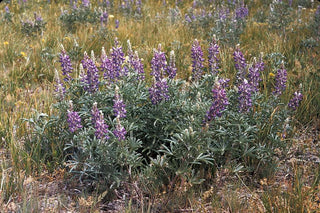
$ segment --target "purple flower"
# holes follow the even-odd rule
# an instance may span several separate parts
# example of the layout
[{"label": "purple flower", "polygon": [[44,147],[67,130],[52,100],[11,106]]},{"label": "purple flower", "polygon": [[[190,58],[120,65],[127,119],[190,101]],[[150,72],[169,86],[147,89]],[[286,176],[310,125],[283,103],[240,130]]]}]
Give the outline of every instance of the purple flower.
[{"label": "purple flower", "polygon": [[190,17],[186,14],[185,17],[185,19],[187,23],[191,23],[192,21]]},{"label": "purple flower", "polygon": [[89,7],[90,3],[90,1],[88,0],[82,0],[82,3],[83,7]]},{"label": "purple flower", "polygon": [[161,45],[159,44],[158,50],[154,49],[154,55],[151,61],[151,68],[152,70],[150,74],[151,75],[155,77],[156,81],[160,80],[163,76],[163,73],[165,69],[166,65],[166,58],[165,53],[161,51]]},{"label": "purple flower", "polygon": [[218,12],[220,21],[222,21],[222,22],[227,19],[228,16],[230,12],[228,8],[222,7],[223,8],[218,8]]},{"label": "purple flower", "polygon": [[119,88],[117,87],[116,86],[115,93],[115,98],[113,100],[114,103],[113,108],[114,116],[117,117],[123,118],[126,117],[126,112],[125,105],[118,92]]},{"label": "purple flower", "polygon": [[64,99],[65,93],[66,93],[65,88],[63,84],[60,80],[59,75],[57,70],[55,70],[55,81],[56,83],[55,88],[54,92],[55,90],[55,95],[57,99],[61,101],[62,100]]},{"label": "purple flower", "polygon": [[170,53],[170,59],[169,63],[166,68],[166,72],[167,72],[169,78],[172,79],[176,76],[177,69],[175,65],[175,55],[173,49]]},{"label": "purple flower", "polygon": [[37,13],[34,13],[34,17],[36,22],[42,22],[43,20],[40,14],[39,16]]},{"label": "purple flower", "polygon": [[125,136],[127,132],[123,126],[121,125],[119,117],[116,118],[117,121],[116,128],[113,132],[113,134],[114,134],[116,138],[118,138],[119,141],[125,140]]},{"label": "purple flower", "polygon": [[242,53],[239,48],[239,46],[238,44],[234,53],[233,53],[235,65],[236,70],[238,71],[237,76],[238,80],[241,80],[245,78],[246,72],[246,68],[247,64],[245,59]]},{"label": "purple flower", "polygon": [[118,29],[119,27],[119,23],[120,23],[118,19],[116,19],[115,22],[115,28]]},{"label": "purple flower", "polygon": [[286,88],[287,76],[287,72],[285,68],[284,69],[284,64],[282,64],[280,69],[277,72],[275,79],[276,79],[275,86],[275,91],[274,89],[273,94],[277,96],[282,94],[282,93]]},{"label": "purple flower", "polygon": [[83,75],[81,79],[82,83],[84,83],[84,87],[85,91],[87,91],[91,93],[93,93],[97,91],[99,87],[99,71],[95,64],[93,60],[95,60],[89,58],[85,52],[85,56],[81,63],[82,63],[83,68],[87,70],[86,74]]},{"label": "purple flower", "polygon": [[246,79],[243,79],[241,84],[238,86],[238,90],[239,98],[238,97],[239,103],[239,111],[242,112],[249,112],[249,111],[252,106],[252,98],[251,100],[252,92],[252,88],[251,86]]},{"label": "purple flower", "polygon": [[112,61],[106,54],[104,48],[105,47],[102,47],[101,60],[100,70],[102,71],[104,75],[104,79],[106,79],[110,82],[115,81],[117,79],[117,75],[114,71]]},{"label": "purple flower", "polygon": [[294,94],[294,97],[289,101],[288,106],[290,108],[295,111],[299,105],[300,101],[302,101],[303,97],[303,95],[298,91],[297,90]]},{"label": "purple flower", "polygon": [[160,80],[155,80],[154,84],[149,88],[149,96],[153,105],[155,105],[159,103],[163,100],[169,100],[168,87],[166,79],[158,79]]},{"label": "purple flower", "polygon": [[230,80],[231,79],[220,78],[218,81],[219,85],[223,87],[224,88],[228,87],[229,85],[228,84]]},{"label": "purple flower", "polygon": [[208,49],[208,55],[209,69],[211,74],[217,74],[219,69],[219,57],[218,59],[219,51],[219,47],[217,43],[216,42],[215,35],[214,38],[212,40]]},{"label": "purple flower", "polygon": [[235,19],[243,19],[248,16],[249,12],[248,8],[247,7],[246,5],[245,7],[243,0],[242,3],[237,6],[235,10]]},{"label": "purple flower", "polygon": [[211,121],[217,117],[221,117],[223,109],[224,111],[226,107],[229,104],[228,99],[226,95],[226,92],[223,85],[222,85],[218,82],[227,82],[230,80],[228,79],[219,79],[221,80],[216,80],[216,81],[212,90],[213,96],[212,100],[213,100],[212,104],[209,110],[210,111],[207,111],[204,122],[206,123]]},{"label": "purple flower", "polygon": [[203,65],[204,58],[203,57],[203,52],[199,43],[198,40],[195,40],[193,43],[191,51],[193,53],[191,54],[192,60],[192,68],[193,66],[192,73],[192,79],[197,81],[198,80],[200,79],[203,71],[204,66]]},{"label": "purple flower", "polygon": [[248,76],[248,80],[252,87],[253,92],[255,92],[259,91],[259,83],[262,79],[260,77],[260,72],[264,70],[264,64],[261,58],[259,62],[256,62],[256,59],[254,59],[254,63],[252,65],[249,69]]},{"label": "purple flower", "polygon": [[127,74],[123,68],[122,70],[122,66],[125,60],[123,51],[121,46],[119,46],[119,43],[116,37],[115,39],[115,45],[112,49],[111,52],[110,57],[112,64],[113,71],[116,79],[120,79],[120,77],[124,76]]},{"label": "purple flower", "polygon": [[144,66],[140,58],[139,57],[138,53],[136,50],[135,53],[133,56],[132,60],[130,62],[131,65],[134,70],[138,75],[138,80],[143,80],[145,79],[144,72]]},{"label": "purple flower", "polygon": [[95,102],[93,105],[91,113],[92,117],[92,123],[95,129],[95,136],[99,139],[104,139],[108,140],[109,139],[108,132],[108,126],[109,125],[105,124],[104,117],[102,111],[99,111],[97,107],[97,103]]},{"label": "purple flower", "polygon": [[72,79],[70,75],[71,74],[73,69],[70,58],[67,54],[62,45],[62,50],[60,54],[59,61],[61,63],[62,73],[65,77],[64,76],[64,81],[68,81]]},{"label": "purple flower", "polygon": [[101,27],[106,26],[108,22],[108,17],[109,17],[107,12],[105,11],[101,14],[100,19],[100,21]]},{"label": "purple flower", "polygon": [[8,6],[5,7],[5,12],[8,13],[10,13],[10,11]]},{"label": "purple flower", "polygon": [[82,128],[81,121],[81,119],[78,113],[78,112],[73,111],[73,106],[72,101],[69,102],[70,106],[70,107],[67,113],[67,120],[69,127],[69,131],[73,133],[79,129]]}]

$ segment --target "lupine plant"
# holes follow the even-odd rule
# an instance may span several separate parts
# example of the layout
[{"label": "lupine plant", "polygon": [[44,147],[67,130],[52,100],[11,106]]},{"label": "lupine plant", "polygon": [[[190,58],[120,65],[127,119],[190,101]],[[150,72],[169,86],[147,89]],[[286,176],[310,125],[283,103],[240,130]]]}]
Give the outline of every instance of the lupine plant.
[{"label": "lupine plant", "polygon": [[61,11],[60,20],[65,27],[67,29],[72,31],[76,29],[79,24],[98,23],[100,19],[101,25],[105,25],[106,24],[108,19],[107,15],[109,15],[105,12],[99,12],[95,7],[92,11],[90,1],[83,1],[81,5],[79,6],[78,7],[75,1],[72,6],[67,10],[65,10],[61,9]]},{"label": "lupine plant", "polygon": [[7,5],[5,8],[5,11],[4,11],[2,20],[6,22],[12,22],[12,19],[13,15],[10,11],[9,7]]},{"label": "lupine plant", "polygon": [[[53,147],[58,150],[70,171],[82,180],[95,183],[103,181],[108,188],[115,188],[123,182],[131,181],[131,174],[135,172],[153,174],[142,177],[140,184],[145,184],[152,181],[173,187],[180,183],[199,184],[206,180],[204,174],[226,164],[236,167],[235,171],[246,171],[263,177],[268,168],[275,164],[275,152],[286,151],[284,142],[290,135],[290,123],[288,118],[294,113],[302,99],[302,93],[296,92],[288,104],[282,104],[280,96],[285,89],[286,79],[284,66],[280,68],[276,77],[274,93],[259,92],[260,74],[265,67],[261,58],[248,67],[239,49],[234,56],[237,69],[244,73],[243,77],[232,82],[228,79],[219,76],[219,73],[204,73],[203,70],[216,67],[217,46],[214,42],[209,45],[209,60],[211,68],[205,67],[201,48],[199,42],[195,41],[192,48],[193,81],[189,82],[175,78],[175,61],[173,52],[170,53],[169,64],[165,54],[160,47],[156,50],[150,64],[150,72],[153,78],[151,83],[141,77],[143,64],[128,42],[128,56],[124,55],[120,44],[117,40],[109,56],[102,49],[100,66],[96,66],[96,58],[93,53],[90,57],[85,53],[80,65],[80,76],[61,82],[58,72],[56,78],[56,91],[55,116],[42,116],[39,120],[28,119],[33,128],[25,145],[31,150],[35,141],[43,141],[38,148],[40,153],[46,153],[42,160],[47,162],[54,157]],[[61,60],[61,75],[66,78],[74,73],[66,72],[66,67],[71,70],[72,64],[67,60]],[[67,59],[67,54],[62,52],[63,59]],[[236,87],[228,87],[233,83]],[[284,130],[286,138],[282,137]]]},{"label": "lupine plant", "polygon": [[21,20],[21,31],[22,33],[27,35],[28,36],[34,36],[34,35],[42,33],[45,29],[46,23],[42,18],[40,14],[34,13],[34,20],[30,20],[30,18],[29,18],[25,20]]}]

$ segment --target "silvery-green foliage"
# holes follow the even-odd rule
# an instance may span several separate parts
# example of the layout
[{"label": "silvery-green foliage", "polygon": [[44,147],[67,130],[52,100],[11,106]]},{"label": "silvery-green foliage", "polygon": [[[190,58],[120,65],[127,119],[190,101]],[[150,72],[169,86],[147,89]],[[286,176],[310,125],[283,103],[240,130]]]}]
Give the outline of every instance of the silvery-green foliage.
[{"label": "silvery-green foliage", "polygon": [[82,6],[76,7],[77,6],[67,9],[69,10],[64,10],[62,9],[60,17],[59,16],[60,20],[65,27],[67,29],[71,31],[76,29],[79,24],[98,23],[99,21],[100,14],[95,7],[92,11],[91,7],[86,7]]},{"label": "silvery-green foliage", "polygon": [[[285,152],[287,145],[287,140],[290,136],[290,117],[294,112],[287,109],[287,104],[281,103],[281,97],[274,95],[270,92],[260,91],[259,81],[256,89],[250,96],[250,105],[246,105],[246,110],[241,110],[239,102],[241,92],[237,85],[233,88],[223,83],[223,107],[219,108],[219,116],[213,116],[209,119],[205,119],[220,84],[218,73],[202,74],[197,80],[185,81],[180,79],[161,77],[167,81],[167,94],[168,98],[162,99],[155,103],[151,102],[149,90],[151,84],[138,76],[142,74],[135,70],[134,66],[130,66],[130,57],[120,63],[124,73],[116,81],[112,81],[101,72],[96,72],[99,76],[99,83],[94,91],[86,90],[86,84],[83,80],[86,74],[83,69],[89,69],[89,56],[85,54],[79,78],[74,76],[63,84],[64,92],[54,106],[54,113],[50,116],[40,116],[36,119],[29,119],[30,131],[26,146],[38,161],[48,164],[64,162],[68,169],[82,181],[103,182],[109,187],[117,187],[122,181],[131,181],[134,174],[149,174],[144,179],[147,183],[154,181],[158,183],[173,183],[186,182],[192,184],[201,184],[207,177],[206,171],[213,171],[218,167],[237,165],[238,169],[258,175],[266,175],[276,162],[276,153]],[[119,102],[120,97],[126,112],[124,116],[116,116],[114,103]],[[113,134],[121,124],[127,134],[120,138]],[[97,58],[92,54],[91,58],[94,62]],[[104,52],[102,58],[107,59]]]}]

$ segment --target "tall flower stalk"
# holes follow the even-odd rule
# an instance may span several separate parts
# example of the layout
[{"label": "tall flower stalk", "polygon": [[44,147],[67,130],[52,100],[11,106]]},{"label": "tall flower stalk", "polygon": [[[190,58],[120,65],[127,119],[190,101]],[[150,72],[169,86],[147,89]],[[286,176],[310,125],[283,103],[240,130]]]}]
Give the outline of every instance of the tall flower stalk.
[{"label": "tall flower stalk", "polygon": [[227,83],[229,79],[219,79],[221,80],[216,79],[215,83],[212,90],[213,95],[212,99],[213,101],[209,111],[207,111],[205,118],[204,123],[207,123],[213,120],[217,117],[221,117],[223,111],[229,103],[228,98],[227,99],[225,88],[224,88],[227,84],[228,83],[224,84],[226,81]]},{"label": "tall flower stalk", "polygon": [[165,53],[161,51],[161,44],[159,44],[158,49],[154,49],[154,53],[153,57],[151,61],[151,71],[150,75],[154,76],[156,80],[157,81],[161,79],[163,77],[167,62],[166,63],[166,58]]},{"label": "tall flower stalk", "polygon": [[123,118],[127,116],[126,115],[127,112],[125,108],[125,105],[123,101],[120,96],[119,92],[119,88],[117,87],[116,86],[115,92],[115,96],[113,101],[114,103],[113,108],[114,116],[117,117]]},{"label": "tall flower stalk", "polygon": [[256,61],[256,58],[254,58],[254,61],[252,65],[248,70],[249,70],[248,75],[248,80],[252,87],[252,91],[254,92],[258,92],[259,90],[259,83],[262,79],[260,77],[260,72],[264,70],[264,64],[261,58],[259,62]]},{"label": "tall flower stalk", "polygon": [[238,71],[237,74],[237,80],[240,81],[244,79],[246,75],[246,69],[247,65],[246,60],[243,55],[243,54],[240,50],[240,45],[238,44],[234,53],[233,53],[235,65],[236,70]]},{"label": "tall flower stalk", "polygon": [[78,112],[73,111],[73,104],[71,100],[69,102],[69,110],[67,112],[67,120],[69,128],[69,131],[73,133],[77,131],[77,130],[82,128],[81,121],[81,119],[78,113]]},{"label": "tall flower stalk", "polygon": [[192,65],[192,79],[196,81],[197,81],[201,78],[203,71],[204,66],[203,65],[204,60],[203,56],[203,52],[201,48],[200,44],[198,40],[195,40],[193,43],[191,51]]},{"label": "tall flower stalk", "polygon": [[64,86],[60,79],[59,74],[57,70],[55,70],[55,90],[54,90],[56,98],[60,101],[62,101],[64,98],[66,91]]},{"label": "tall flower stalk", "polygon": [[162,79],[157,80],[156,79],[154,83],[149,89],[149,96],[151,101],[153,105],[155,105],[159,103],[163,100],[168,100],[169,98],[169,94],[167,82],[165,78]]},{"label": "tall flower stalk", "polygon": [[175,63],[175,54],[173,50],[170,53],[170,59],[169,63],[166,68],[166,73],[167,71],[168,78],[172,79],[176,76],[177,70]]},{"label": "tall flower stalk", "polygon": [[216,41],[216,37],[214,36],[211,43],[210,44],[208,50],[208,54],[209,70],[212,75],[217,74],[219,69],[219,60],[218,56],[219,54],[219,46]]},{"label": "tall flower stalk", "polygon": [[282,93],[286,88],[287,76],[287,72],[285,68],[283,62],[279,70],[278,68],[278,70],[275,79],[275,87],[273,93],[274,95],[278,96],[282,94]]},{"label": "tall flower stalk", "polygon": [[127,132],[123,126],[121,124],[119,116],[116,119],[116,128],[113,132],[114,136],[117,138],[118,138],[119,141],[125,140],[125,136]]},{"label": "tall flower stalk", "polygon": [[62,48],[59,58],[59,62],[61,63],[62,73],[64,77],[63,81],[70,81],[72,79],[70,75],[71,74],[73,69],[70,58],[67,54],[63,46],[61,44]]},{"label": "tall flower stalk", "polygon": [[92,118],[92,123],[94,127],[95,131],[95,135],[97,139],[104,139],[108,140],[109,139],[108,132],[109,132],[108,127],[109,127],[106,123],[105,125],[104,116],[101,110],[98,110],[96,101],[93,105],[91,112]]},{"label": "tall flower stalk", "polygon": [[86,91],[91,93],[95,93],[99,88],[99,71],[95,64],[94,59],[90,59],[88,55],[85,53],[84,59],[82,61],[82,67],[88,71],[85,73],[83,73],[81,80],[84,85],[85,92]]},{"label": "tall flower stalk", "polygon": [[239,106],[239,112],[249,112],[249,111],[252,106],[252,97],[251,99],[252,93],[252,87],[248,82],[246,79],[243,79],[241,83],[240,83],[238,87],[238,91],[239,97],[238,96]]}]

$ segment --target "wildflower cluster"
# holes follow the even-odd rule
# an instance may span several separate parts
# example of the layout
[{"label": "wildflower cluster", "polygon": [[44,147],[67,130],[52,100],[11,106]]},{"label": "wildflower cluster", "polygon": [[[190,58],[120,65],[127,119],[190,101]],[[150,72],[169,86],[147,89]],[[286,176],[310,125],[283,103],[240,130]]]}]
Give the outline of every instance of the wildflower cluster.
[{"label": "wildflower cluster", "polygon": [[296,110],[298,107],[301,100],[302,102],[303,96],[301,93],[302,92],[296,91],[293,95],[295,96],[289,101],[288,106],[290,108],[293,110]]},{"label": "wildflower cluster", "polygon": [[[262,165],[272,164],[275,159],[264,156],[272,156],[275,150],[282,148],[281,138],[276,136],[284,132],[287,138],[291,130],[285,122],[290,108],[294,112],[302,99],[302,93],[296,92],[286,108],[279,98],[278,91],[284,92],[284,66],[279,70],[276,81],[276,95],[259,92],[260,73],[265,69],[262,57],[258,60],[254,59],[252,64],[248,64],[239,48],[234,53],[236,66],[242,77],[232,82],[236,87],[228,88],[230,80],[219,76],[219,46],[214,38],[208,47],[208,70],[204,65],[203,53],[200,44],[197,40],[193,43],[191,56],[193,69],[192,77],[195,82],[190,83],[176,77],[175,55],[171,50],[168,62],[165,52],[161,51],[161,46],[155,51],[152,59],[150,73],[153,78],[151,85],[144,78],[143,64],[129,42],[127,56],[122,52],[122,48],[117,39],[108,56],[103,47],[100,55],[97,59],[92,51],[90,58],[86,52],[80,64],[80,77],[74,77],[72,64],[67,52],[63,49],[60,54],[61,74],[66,79],[60,82],[59,73],[56,74],[56,81],[57,113],[48,124],[48,128],[55,133],[51,143],[59,144],[60,150],[64,150],[69,168],[77,174],[81,174],[79,178],[91,181],[104,180],[108,187],[116,186],[118,181],[128,181],[127,174],[133,169],[138,172],[148,169],[153,173],[162,174],[164,178],[158,181],[165,181],[177,175],[176,170],[186,171],[187,181],[191,180],[193,174],[202,172],[203,167],[193,167],[199,164],[212,169],[216,165],[223,165],[227,164],[226,154],[234,163],[243,165],[245,170],[257,169]],[[44,142],[43,151],[48,150]]]},{"label": "wildflower cluster", "polygon": [[89,0],[82,1],[82,4],[78,7],[75,1],[68,10],[65,10],[61,9],[61,11],[60,20],[65,27],[67,29],[71,31],[76,29],[79,24],[93,23],[97,23],[102,20],[103,24],[107,24],[106,23],[108,19],[107,14],[104,12],[99,12],[95,7],[92,11],[91,6],[91,5]]},{"label": "wildflower cluster", "polygon": [[29,18],[28,18],[25,20],[21,20],[21,32],[27,35],[27,36],[31,36],[42,33],[45,29],[46,22],[43,20],[40,14],[34,13],[34,19],[32,20]]}]

